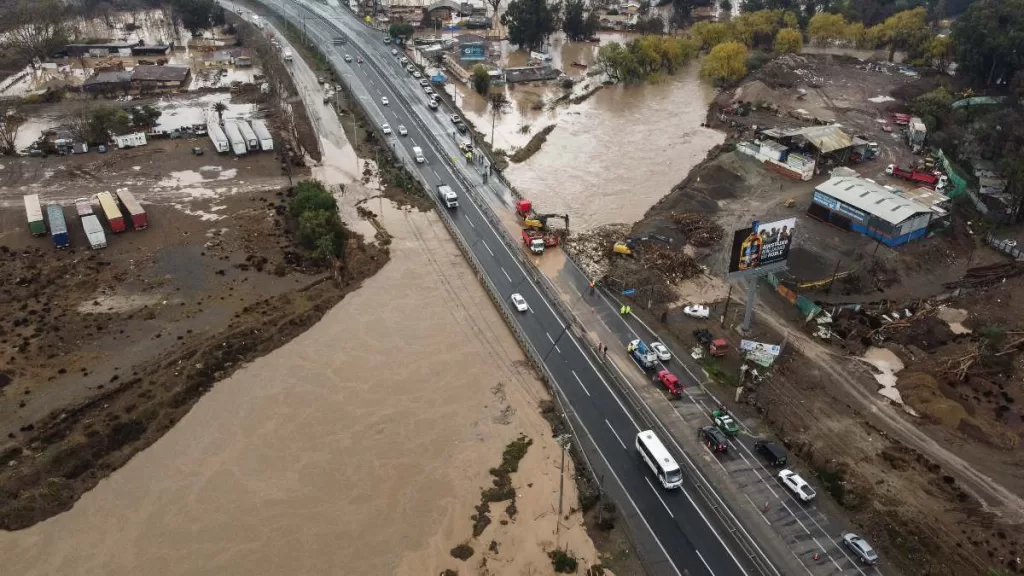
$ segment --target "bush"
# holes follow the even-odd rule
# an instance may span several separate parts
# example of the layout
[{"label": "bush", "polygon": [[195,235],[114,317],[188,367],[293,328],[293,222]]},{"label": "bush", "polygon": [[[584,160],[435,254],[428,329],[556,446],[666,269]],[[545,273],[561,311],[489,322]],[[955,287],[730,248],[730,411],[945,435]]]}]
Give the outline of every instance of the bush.
[{"label": "bush", "polygon": [[714,47],[702,63],[701,76],[719,85],[735,83],[744,77],[747,72],[746,63],[748,52],[747,47],[738,42],[725,42]]},{"label": "bush", "polygon": [[479,94],[484,95],[488,92],[491,80],[488,70],[483,65],[477,65],[473,68],[472,77],[472,82],[474,90]]},{"label": "bush", "polygon": [[298,243],[309,251],[311,259],[319,263],[326,263],[340,256],[347,240],[348,233],[338,214],[337,202],[318,180],[304,180],[295,185],[295,195],[289,203],[289,212],[295,221],[296,236]]},{"label": "bush", "polygon": [[776,35],[773,48],[776,54],[795,53],[799,53],[802,49],[803,39],[800,31],[792,28],[783,28]]},{"label": "bush", "polygon": [[563,550],[558,549],[549,553],[549,557],[551,558],[553,567],[555,572],[567,574],[576,573],[578,568],[578,562],[574,555]]}]

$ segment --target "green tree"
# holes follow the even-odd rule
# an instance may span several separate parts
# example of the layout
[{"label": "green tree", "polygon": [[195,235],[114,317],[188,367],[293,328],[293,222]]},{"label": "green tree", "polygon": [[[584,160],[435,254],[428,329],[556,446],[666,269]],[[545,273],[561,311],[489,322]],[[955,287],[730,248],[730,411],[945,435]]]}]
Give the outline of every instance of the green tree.
[{"label": "green tree", "polygon": [[156,125],[162,113],[159,109],[147,104],[148,105],[135,106],[130,109],[130,113],[132,117],[132,124],[135,126],[148,128]]},{"label": "green tree", "polygon": [[337,212],[330,212],[326,210],[309,210],[301,214],[297,220],[297,239],[302,246],[310,250],[312,259],[323,263],[339,256],[345,239],[344,228]]},{"label": "green tree", "polygon": [[588,19],[591,12],[587,7],[585,0],[565,0],[562,22],[562,29],[569,41],[579,41],[584,40],[593,35],[594,30],[588,29],[590,25]]},{"label": "green tree", "polygon": [[719,85],[737,82],[746,75],[746,61],[748,53],[746,46],[738,42],[725,42],[714,47],[702,63],[701,70],[701,76]]},{"label": "green tree", "polygon": [[390,37],[394,39],[407,40],[413,36],[415,32],[415,29],[413,25],[408,23],[394,23],[389,26],[388,31]]},{"label": "green tree", "polygon": [[216,102],[213,107],[213,110],[217,113],[219,122],[223,122],[223,112],[228,109],[226,103],[222,102]]},{"label": "green tree", "polygon": [[491,79],[488,70],[482,65],[477,64],[473,69],[472,76],[472,84],[474,89],[478,94],[485,95],[489,91]]},{"label": "green tree", "polygon": [[931,36],[927,19],[927,10],[922,7],[914,9],[900,12],[888,18],[880,25],[884,35],[885,40],[889,47],[889,62],[893,61],[896,50],[906,50],[911,52],[921,49]]},{"label": "green tree", "polygon": [[954,100],[954,96],[943,87],[939,87],[914,99],[911,104],[911,111],[923,120],[927,128],[933,132],[941,129],[944,122],[951,112],[951,105]]},{"label": "green tree", "polygon": [[985,85],[1010,81],[1018,70],[1024,68],[1024,21],[1024,0],[976,0],[952,26],[952,37],[959,71],[976,84]]},{"label": "green tree", "polygon": [[836,14],[824,12],[819,12],[810,19],[807,26],[807,34],[813,44],[818,45],[825,45],[829,43],[841,40],[848,40],[850,31],[849,26],[845,18],[840,14]]},{"label": "green tree", "polygon": [[173,15],[178,22],[193,34],[197,34],[203,30],[216,26],[225,24],[224,10],[213,0],[171,0],[170,7]]},{"label": "green tree", "polygon": [[539,49],[553,33],[559,29],[561,6],[558,2],[550,3],[546,0],[512,0],[501,17],[501,24],[507,27],[509,41],[521,48],[532,50]]},{"label": "green tree", "polygon": [[691,36],[698,42],[703,50],[708,50],[717,45],[730,39],[731,32],[730,27],[723,23],[703,21],[695,24],[690,30]]},{"label": "green tree", "polygon": [[663,20],[659,14],[653,14],[645,17],[638,18],[637,22],[634,27],[634,31],[641,34],[663,34],[665,30],[665,25]]},{"label": "green tree", "polygon": [[745,12],[730,22],[733,38],[751,47],[770,47],[778,31],[782,28],[798,28],[798,20],[795,12],[780,10],[763,10],[754,12]]},{"label": "green tree", "polygon": [[925,48],[925,58],[930,65],[942,71],[946,71],[950,63],[953,56],[953,45],[949,36],[936,36],[929,41]]},{"label": "green tree", "polygon": [[292,216],[297,219],[304,213],[310,211],[318,211],[337,212],[337,201],[330,192],[326,190],[322,183],[317,180],[303,180],[295,184],[293,191],[294,195],[289,203],[289,211]]},{"label": "green tree", "polygon": [[774,45],[774,51],[776,54],[793,53],[798,53],[802,50],[803,44],[803,37],[799,30],[791,28],[782,28],[776,35]]}]

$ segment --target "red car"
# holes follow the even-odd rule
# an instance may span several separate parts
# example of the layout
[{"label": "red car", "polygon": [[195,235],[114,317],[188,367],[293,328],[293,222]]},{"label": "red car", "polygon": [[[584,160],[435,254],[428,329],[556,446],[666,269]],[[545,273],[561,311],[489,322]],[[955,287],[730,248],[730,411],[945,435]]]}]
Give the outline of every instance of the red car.
[{"label": "red car", "polygon": [[667,370],[662,370],[657,373],[657,378],[666,389],[674,396],[681,396],[682,392],[682,388],[677,377]]}]

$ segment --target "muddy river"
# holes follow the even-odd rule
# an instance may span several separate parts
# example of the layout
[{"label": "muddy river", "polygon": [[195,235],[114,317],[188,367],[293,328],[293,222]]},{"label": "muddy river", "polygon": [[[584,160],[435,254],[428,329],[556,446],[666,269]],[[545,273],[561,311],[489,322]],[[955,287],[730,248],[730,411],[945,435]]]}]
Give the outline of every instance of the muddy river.
[{"label": "muddy river", "polygon": [[[557,126],[539,152],[525,162],[511,165],[505,173],[513,184],[544,212],[569,213],[575,230],[619,222],[634,222],[688,174],[689,170],[704,158],[709,149],[723,141],[723,133],[701,127],[715,89],[700,80],[698,62],[658,83],[638,86],[609,86],[579,104],[550,105],[562,90],[551,86],[509,85],[502,87],[510,104],[499,114],[493,115],[490,104],[466,86],[457,85],[459,105],[466,117],[490,140],[492,123],[495,147],[511,151],[526,144],[532,135],[550,124]],[[600,84],[597,77],[589,74],[596,61],[597,44],[555,42],[549,50],[553,64],[579,80],[575,92],[581,93]],[[508,65],[523,65],[524,54],[503,48]],[[628,40],[621,36],[602,35],[602,42]]]},{"label": "muddy river", "polygon": [[[447,567],[469,568],[447,555],[450,548],[470,536],[472,511],[505,445],[522,432],[535,440],[520,470],[531,475],[518,483],[520,520],[500,527],[498,512],[477,548],[482,555],[491,538],[508,539],[491,563],[535,571],[550,563],[539,548],[552,536],[558,485],[558,449],[536,407],[545,392],[524,366],[522,353],[435,215],[398,211],[384,204],[383,223],[395,234],[390,262],[307,332],[216,385],[177,426],[86,495],[70,511],[21,532],[0,533],[0,553],[6,574],[31,575],[76,574],[435,574]],[[595,556],[582,528],[574,526],[566,537],[585,558]],[[538,516],[551,525],[534,525]],[[534,550],[525,543],[540,540]]]}]

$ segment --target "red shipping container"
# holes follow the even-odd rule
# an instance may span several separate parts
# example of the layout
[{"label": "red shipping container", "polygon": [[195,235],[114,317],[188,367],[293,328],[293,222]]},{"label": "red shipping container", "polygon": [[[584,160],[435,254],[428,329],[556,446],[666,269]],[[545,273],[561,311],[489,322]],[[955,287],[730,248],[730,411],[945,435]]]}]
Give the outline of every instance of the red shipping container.
[{"label": "red shipping container", "polygon": [[147,228],[148,224],[148,217],[145,211],[141,206],[132,193],[126,190],[119,190],[117,193],[120,200],[131,216],[132,226],[134,230],[141,230]]}]

